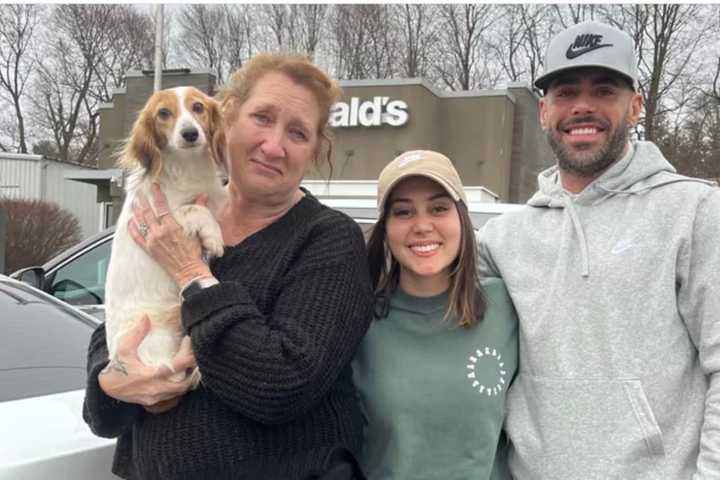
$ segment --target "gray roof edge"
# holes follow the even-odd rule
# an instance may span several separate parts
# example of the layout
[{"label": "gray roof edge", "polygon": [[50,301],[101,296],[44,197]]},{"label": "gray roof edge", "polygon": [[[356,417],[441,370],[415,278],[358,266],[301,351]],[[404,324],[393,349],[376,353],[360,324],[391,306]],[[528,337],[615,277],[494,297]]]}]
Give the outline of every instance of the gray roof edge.
[{"label": "gray roof edge", "polygon": [[518,89],[524,89],[534,96],[539,99],[540,97],[536,90],[533,89],[531,85],[524,82],[511,82],[506,85],[506,88],[511,89],[509,88]]},{"label": "gray roof edge", "polygon": [[512,103],[516,103],[516,98],[511,92],[506,89],[496,89],[492,90],[483,90],[461,91],[448,92],[442,97],[447,98],[461,98],[484,97],[500,97],[504,96],[508,98]]},{"label": "gray roof edge", "polygon": [[0,159],[18,160],[33,161],[39,161],[44,159],[43,155],[24,153],[0,152]]},{"label": "gray roof edge", "polygon": [[394,86],[423,86],[437,97],[442,98],[475,97],[498,96],[507,96],[514,104],[516,100],[514,96],[506,89],[494,90],[480,90],[458,91],[449,92],[440,90],[423,78],[400,78],[396,79],[370,79],[348,80],[341,80],[338,82],[341,87],[371,87]]},{"label": "gray roof edge", "polygon": [[344,80],[339,80],[338,82],[341,87],[363,87],[386,86],[423,86],[437,96],[442,96],[438,90],[424,78],[396,78],[394,79],[366,79]]},{"label": "gray roof edge", "polygon": [[94,179],[99,180],[112,180],[113,178],[122,177],[122,169],[99,169],[95,170],[89,169],[87,170],[72,170],[63,172],[63,177],[67,179],[76,180],[90,180]]},{"label": "gray roof edge", "polygon": [[12,153],[8,152],[0,152],[0,160],[4,159],[9,160],[32,161],[50,162],[68,166],[77,167],[93,170],[97,170],[98,166],[87,164],[83,164],[72,161],[63,161],[59,159],[47,156],[35,154]]},{"label": "gray roof edge", "polygon": [[[163,69],[163,73],[171,74],[176,73],[182,70],[188,70],[187,75],[206,74],[213,75],[215,74],[206,68],[199,68],[180,67],[176,68],[167,68]],[[135,70],[130,70],[125,73],[125,78],[150,77],[141,71]]]}]

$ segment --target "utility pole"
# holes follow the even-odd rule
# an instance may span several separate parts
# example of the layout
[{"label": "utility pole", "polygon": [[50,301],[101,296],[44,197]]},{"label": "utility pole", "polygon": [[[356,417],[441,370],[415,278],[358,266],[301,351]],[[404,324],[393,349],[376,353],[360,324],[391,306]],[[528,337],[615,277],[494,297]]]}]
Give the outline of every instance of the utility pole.
[{"label": "utility pole", "polygon": [[154,91],[156,92],[162,89],[162,50],[163,28],[163,4],[157,4],[155,8],[155,45],[154,68]]},{"label": "utility pole", "polygon": [[0,274],[5,273],[6,264],[5,252],[6,254],[7,235],[8,223],[9,219],[6,210],[0,207]]}]

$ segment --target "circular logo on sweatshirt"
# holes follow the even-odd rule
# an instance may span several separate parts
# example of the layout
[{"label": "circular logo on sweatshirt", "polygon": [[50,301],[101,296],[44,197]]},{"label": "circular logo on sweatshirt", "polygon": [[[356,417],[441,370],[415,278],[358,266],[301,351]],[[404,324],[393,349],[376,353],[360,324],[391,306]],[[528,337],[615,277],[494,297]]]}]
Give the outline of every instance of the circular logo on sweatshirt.
[{"label": "circular logo on sweatshirt", "polygon": [[487,346],[477,350],[467,358],[471,362],[466,365],[467,371],[467,376],[472,386],[478,393],[488,396],[496,396],[502,392],[506,387],[506,373],[502,356],[496,349]]}]

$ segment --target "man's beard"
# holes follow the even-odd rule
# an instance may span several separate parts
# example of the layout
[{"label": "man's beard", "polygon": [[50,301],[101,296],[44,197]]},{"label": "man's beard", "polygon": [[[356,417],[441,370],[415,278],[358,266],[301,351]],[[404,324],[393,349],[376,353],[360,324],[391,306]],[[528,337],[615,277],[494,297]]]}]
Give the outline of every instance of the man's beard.
[{"label": "man's beard", "polygon": [[[611,132],[607,141],[594,152],[590,151],[586,152],[572,148],[556,139],[554,135],[555,130],[548,129],[546,134],[547,140],[557,159],[560,169],[582,177],[593,177],[607,168],[620,158],[628,141],[629,133],[629,126],[624,115],[620,124]],[[558,132],[574,123],[587,123],[592,122],[597,123],[597,119],[590,117],[575,119],[570,125],[558,126]],[[601,122],[605,125],[610,126],[605,122]],[[587,148],[591,148],[588,143]]]}]

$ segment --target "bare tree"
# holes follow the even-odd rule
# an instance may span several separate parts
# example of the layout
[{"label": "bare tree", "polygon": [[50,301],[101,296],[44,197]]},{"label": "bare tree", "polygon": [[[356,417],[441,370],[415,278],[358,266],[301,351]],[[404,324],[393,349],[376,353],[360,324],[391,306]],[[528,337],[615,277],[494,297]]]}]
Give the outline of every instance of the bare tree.
[{"label": "bare tree", "polygon": [[124,83],[125,74],[130,70],[137,69],[150,69],[154,67],[154,19],[140,13],[136,10],[127,6],[120,6],[112,11],[112,23],[113,27],[108,38],[108,44],[100,56],[95,73],[95,84],[97,88],[90,89],[90,94],[99,102],[107,102],[112,96],[112,90],[121,87]]},{"label": "bare tree", "polygon": [[548,28],[548,16],[545,9],[536,5],[522,5],[519,11],[521,21],[526,31],[526,41],[521,47],[525,55],[529,76],[529,84],[532,86],[539,75],[541,69],[544,64],[544,53],[545,47],[550,40]]},{"label": "bare tree", "polygon": [[[240,4],[191,4],[183,7],[178,14],[179,41],[177,43],[180,50],[176,54],[186,65],[211,70],[220,84],[224,83],[233,71],[240,67],[254,52],[254,39],[257,34],[263,37],[267,23],[258,22],[258,17],[264,21],[268,19],[265,9],[268,5],[256,6]],[[266,49],[269,45],[265,38]]]},{"label": "bare tree", "polygon": [[[294,45],[290,45],[288,37],[294,37],[294,32],[288,24],[295,19],[291,14],[289,6],[282,4],[273,4],[265,4],[263,9],[268,26],[274,37],[276,49],[285,50],[292,50]],[[289,29],[292,33],[288,34]]]},{"label": "bare tree", "polygon": [[333,9],[333,14],[331,20],[331,30],[333,41],[331,51],[335,61],[335,75],[342,79],[360,79],[366,77],[367,67],[367,55],[366,46],[369,34],[368,29],[368,22],[361,5],[336,5]]},{"label": "bare tree", "polygon": [[[136,63],[147,59],[152,43],[152,32],[139,31],[127,23],[140,25],[143,17],[129,5],[87,5],[67,4],[54,7],[50,20],[50,30],[54,35],[48,40],[38,59],[37,77],[33,102],[35,119],[40,128],[44,129],[55,142],[59,160],[81,163],[95,163],[97,154],[98,104],[110,100],[111,88],[119,85],[126,70],[130,67],[143,67]],[[137,36],[144,33],[148,34],[143,37]],[[147,29],[151,23],[145,22]]]},{"label": "bare tree", "polygon": [[718,56],[716,64],[715,72],[713,78],[712,84],[712,88],[710,94],[715,101],[720,102],[720,56]]},{"label": "bare tree", "polygon": [[[661,5],[642,4],[614,8],[606,13],[607,21],[630,33],[635,42],[640,76],[639,88],[643,95],[644,116],[641,120],[641,132],[645,139],[655,142],[658,138],[658,127],[663,121],[663,117],[682,108],[683,103],[695,95],[674,95],[680,83],[691,86],[698,71],[706,67],[698,59],[697,53],[699,44],[705,39],[710,27],[702,15],[703,6],[693,5],[665,4]],[[617,14],[619,8],[621,15]]]},{"label": "bare tree", "polygon": [[322,38],[322,33],[326,18],[327,5],[315,4],[295,4],[289,5],[271,4],[264,6],[264,17],[267,23],[266,29],[274,40],[273,48],[281,50],[302,53],[310,58],[314,57]]},{"label": "bare tree", "polygon": [[525,60],[523,47],[527,44],[530,32],[523,21],[525,9],[530,7],[521,4],[498,7],[502,12],[496,24],[493,39],[488,43],[494,53],[494,58],[500,65],[506,77],[512,82],[516,82],[527,75],[527,68]]},{"label": "bare tree", "polygon": [[181,31],[178,40],[186,59],[204,66],[214,73],[219,81],[223,80],[225,76],[223,61],[223,50],[225,46],[223,42],[223,33],[221,28],[225,19],[225,10],[222,5],[200,4],[189,4],[184,6],[178,17],[178,24]]},{"label": "bare tree", "polygon": [[366,20],[368,41],[366,46],[368,65],[367,71],[370,77],[378,79],[394,77],[395,67],[395,53],[397,49],[396,33],[392,25],[388,20],[390,14],[388,6],[381,4],[375,4],[371,5],[361,5],[362,14]]},{"label": "bare tree", "polygon": [[298,47],[312,59],[314,57],[319,45],[326,17],[327,9],[327,5],[317,4],[309,4],[307,5],[294,5],[296,12],[301,20],[299,27],[300,31],[300,37]]},{"label": "bare tree", "polygon": [[555,16],[561,28],[558,30],[562,30],[579,23],[590,20],[594,20],[597,6],[592,4],[584,3],[578,4],[567,4],[563,5],[555,4],[553,6]]},{"label": "bare tree", "polygon": [[481,72],[478,68],[479,52],[483,43],[483,35],[494,20],[494,6],[489,4],[465,4],[461,5],[449,4],[442,4],[439,9],[442,26],[444,46],[451,55],[437,66],[437,71],[442,82],[449,88],[453,90],[468,90],[479,87]]},{"label": "bare tree", "polygon": [[[224,59],[226,71],[228,76],[235,70],[241,66],[245,60],[251,56],[252,52],[251,48],[252,26],[252,22],[248,22],[248,7],[244,5],[230,4],[223,5],[224,17],[224,21],[222,25]],[[222,83],[224,79],[218,77],[218,82]]]},{"label": "bare tree", "polygon": [[436,7],[424,4],[402,4],[392,6],[391,16],[396,22],[401,33],[398,45],[401,52],[402,68],[400,72],[402,76],[411,78],[428,76],[430,62],[439,40],[435,18]]},{"label": "bare tree", "polygon": [[14,111],[15,121],[12,135],[12,146],[0,144],[2,150],[16,149],[21,153],[28,153],[28,145],[24,114],[21,102],[34,62],[31,50],[35,37],[35,30],[39,21],[39,12],[42,7],[34,5],[13,4],[0,8],[0,97],[8,99]]}]

